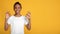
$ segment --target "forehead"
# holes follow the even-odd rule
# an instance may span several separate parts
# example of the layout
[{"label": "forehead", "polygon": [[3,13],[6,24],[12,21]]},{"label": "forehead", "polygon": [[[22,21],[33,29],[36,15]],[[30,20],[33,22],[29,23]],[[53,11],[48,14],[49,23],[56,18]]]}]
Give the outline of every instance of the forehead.
[{"label": "forehead", "polygon": [[20,5],[18,4],[16,4],[15,7],[20,7]]}]

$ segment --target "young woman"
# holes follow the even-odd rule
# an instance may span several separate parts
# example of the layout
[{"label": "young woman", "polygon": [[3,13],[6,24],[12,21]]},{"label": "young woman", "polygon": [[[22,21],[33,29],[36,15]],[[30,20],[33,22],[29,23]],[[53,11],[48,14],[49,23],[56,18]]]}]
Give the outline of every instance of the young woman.
[{"label": "young woman", "polygon": [[25,16],[21,15],[20,12],[22,8],[21,4],[18,2],[17,1],[14,5],[14,9],[15,13],[13,16],[10,16],[10,15],[7,11],[5,19],[5,25],[4,29],[7,30],[10,25],[11,27],[11,34],[24,34],[24,24],[26,26],[29,31],[31,29],[30,16],[30,12],[27,12],[29,13]]}]

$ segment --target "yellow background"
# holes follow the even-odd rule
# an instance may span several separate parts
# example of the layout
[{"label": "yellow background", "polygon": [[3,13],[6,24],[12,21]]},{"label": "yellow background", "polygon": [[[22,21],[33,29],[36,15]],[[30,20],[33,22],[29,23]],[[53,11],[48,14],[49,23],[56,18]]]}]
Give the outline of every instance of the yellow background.
[{"label": "yellow background", "polygon": [[4,31],[4,25],[5,13],[8,11],[12,16],[14,13],[13,6],[15,2],[19,1],[22,5],[23,8],[22,9],[21,14],[24,15],[29,11],[31,12],[31,29],[32,30],[28,31],[25,26],[25,34],[60,34],[60,0],[0,0],[0,34],[9,34],[10,33],[10,29],[9,27],[8,31]]}]

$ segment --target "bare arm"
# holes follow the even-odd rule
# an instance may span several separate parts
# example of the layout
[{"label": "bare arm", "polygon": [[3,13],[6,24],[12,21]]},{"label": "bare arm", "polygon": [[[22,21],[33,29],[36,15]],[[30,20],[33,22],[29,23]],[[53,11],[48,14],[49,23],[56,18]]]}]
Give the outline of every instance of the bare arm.
[{"label": "bare arm", "polygon": [[5,19],[5,23],[4,27],[5,31],[8,29],[8,25],[6,17]]},{"label": "bare arm", "polygon": [[8,30],[9,25],[8,25],[7,21],[10,16],[8,12],[7,12],[5,16],[5,22],[4,29],[5,31]]},{"label": "bare arm", "polygon": [[25,16],[28,18],[29,22],[26,26],[29,31],[31,28],[31,21],[30,14],[32,13],[28,12],[29,13]]},{"label": "bare arm", "polygon": [[29,31],[31,28],[31,24],[29,19],[29,22],[26,26]]}]

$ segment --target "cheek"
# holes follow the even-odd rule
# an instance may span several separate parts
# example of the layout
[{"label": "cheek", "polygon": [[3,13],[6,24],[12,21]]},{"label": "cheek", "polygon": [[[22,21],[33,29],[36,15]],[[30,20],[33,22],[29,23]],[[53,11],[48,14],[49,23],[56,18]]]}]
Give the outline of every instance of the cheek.
[{"label": "cheek", "polygon": [[18,12],[22,9],[19,7],[15,7],[15,10],[13,11]]},{"label": "cheek", "polygon": [[20,11],[20,8],[18,8],[18,11]]},{"label": "cheek", "polygon": [[20,9],[19,8],[15,8],[15,11],[19,11]]},{"label": "cheek", "polygon": [[20,11],[20,9],[15,9],[14,11],[17,13],[21,12]]}]

